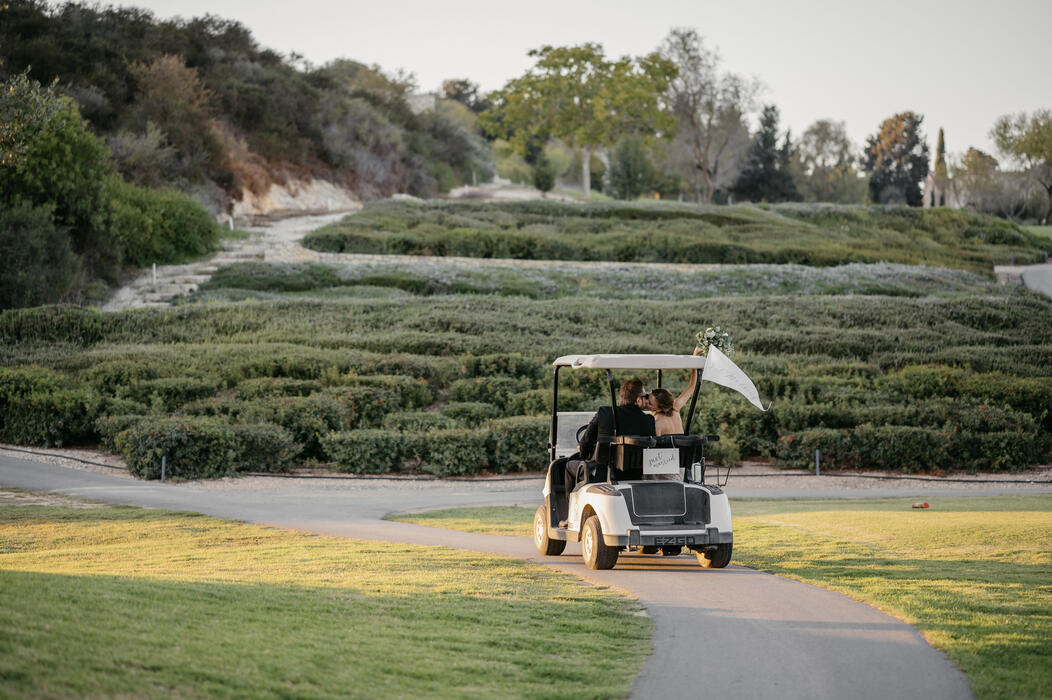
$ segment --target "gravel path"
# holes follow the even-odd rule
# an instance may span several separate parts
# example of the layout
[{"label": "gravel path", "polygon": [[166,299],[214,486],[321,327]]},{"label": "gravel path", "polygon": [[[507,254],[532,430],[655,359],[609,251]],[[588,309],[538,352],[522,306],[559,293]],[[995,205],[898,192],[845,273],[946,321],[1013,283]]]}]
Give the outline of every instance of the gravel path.
[{"label": "gravel path", "polygon": [[227,241],[222,250],[209,258],[181,265],[160,265],[143,272],[130,283],[117,290],[107,303],[102,306],[102,311],[116,311],[128,308],[168,306],[173,299],[192,293],[219,269],[238,262],[253,261],[298,262],[314,260],[313,254],[298,244],[306,233],[342,218],[353,210],[335,213],[297,216],[267,221],[245,228],[254,234],[247,239]]}]

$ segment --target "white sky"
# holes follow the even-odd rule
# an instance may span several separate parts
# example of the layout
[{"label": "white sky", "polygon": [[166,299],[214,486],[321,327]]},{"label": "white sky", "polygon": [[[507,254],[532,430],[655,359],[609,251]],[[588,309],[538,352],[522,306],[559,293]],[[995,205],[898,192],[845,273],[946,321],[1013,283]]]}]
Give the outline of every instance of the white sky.
[{"label": "white sky", "polygon": [[284,54],[299,53],[317,65],[341,57],[415,74],[421,90],[437,90],[444,78],[466,77],[490,91],[525,72],[533,63],[526,51],[544,44],[569,45],[592,41],[602,43],[608,56],[639,55],[655,50],[672,27],[693,27],[721,53],[725,69],[759,78],[767,87],[762,100],[778,105],[784,126],[798,135],[812,122],[823,117],[846,122],[848,133],[859,147],[885,117],[909,109],[924,115],[924,126],[933,154],[938,128],[944,127],[947,149],[955,154],[973,146],[994,152],[988,132],[1000,114],[1052,107],[1052,0],[728,0],[650,0],[645,2],[618,0],[534,0],[512,3],[495,0],[408,0],[391,2],[351,0],[140,0],[115,3],[148,8],[160,17],[214,15],[238,20],[250,29],[260,44]]}]

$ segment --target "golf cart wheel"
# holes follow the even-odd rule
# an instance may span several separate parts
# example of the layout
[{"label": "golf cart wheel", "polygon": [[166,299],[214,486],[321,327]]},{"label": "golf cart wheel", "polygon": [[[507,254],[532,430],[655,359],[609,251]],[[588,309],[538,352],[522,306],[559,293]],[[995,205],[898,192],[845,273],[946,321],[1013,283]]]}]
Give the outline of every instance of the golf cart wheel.
[{"label": "golf cart wheel", "polygon": [[604,541],[600,521],[597,515],[592,515],[586,520],[581,537],[582,556],[587,567],[594,570],[612,569],[618,560],[619,550],[615,547],[607,546]]},{"label": "golf cart wheel", "polygon": [[732,552],[732,543],[719,544],[714,551],[697,551],[696,556],[702,568],[724,568],[730,563]]},{"label": "golf cart wheel", "polygon": [[546,505],[542,505],[536,510],[534,521],[534,540],[536,548],[541,555],[552,556],[561,554],[564,550],[566,545],[566,540],[551,539],[548,534],[548,509]]},{"label": "golf cart wheel", "polygon": [[664,556],[677,556],[681,554],[682,550],[682,546],[666,546],[661,548],[661,554]]}]

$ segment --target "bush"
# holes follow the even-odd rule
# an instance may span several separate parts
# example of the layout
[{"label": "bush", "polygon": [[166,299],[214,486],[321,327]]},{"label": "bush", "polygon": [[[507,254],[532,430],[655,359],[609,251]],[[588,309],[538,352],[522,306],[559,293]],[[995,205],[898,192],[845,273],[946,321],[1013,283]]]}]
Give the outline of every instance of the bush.
[{"label": "bush", "polygon": [[78,282],[79,263],[71,248],[68,233],[63,229],[55,227],[50,207],[34,207],[24,202],[10,208],[0,207],[0,259],[4,260],[5,272],[0,278],[0,309],[32,306],[64,300]]},{"label": "bush", "polygon": [[0,441],[20,445],[62,446],[86,441],[94,436],[93,422],[100,405],[100,398],[91,390],[70,388],[68,380],[61,374],[40,368],[0,368]]},{"label": "bush", "polygon": [[111,226],[112,235],[119,241],[125,263],[137,267],[144,267],[153,263],[169,263],[182,262],[202,255],[216,248],[219,240],[219,229],[209,213],[192,197],[171,189],[156,190],[145,188],[110,177],[109,188],[112,221]]},{"label": "bush", "polygon": [[525,377],[533,379],[539,379],[546,368],[546,364],[542,358],[537,356],[527,356],[517,353],[497,353],[493,354],[473,355],[464,356],[461,360],[464,374],[471,378],[498,375],[505,375],[513,377]]},{"label": "bush", "polygon": [[240,421],[247,422],[276,424],[288,430],[299,447],[297,458],[324,458],[324,451],[321,445],[322,437],[332,431],[342,431],[356,427],[358,416],[354,405],[331,395],[318,394],[306,397],[293,396],[281,397],[270,397],[244,405],[239,415]]},{"label": "bush", "polygon": [[144,414],[113,414],[97,418],[94,423],[95,431],[99,436],[102,446],[111,451],[119,451],[116,442],[117,435],[149,418]]},{"label": "bush", "polygon": [[145,420],[135,424],[117,435],[114,441],[134,477],[145,479],[159,479],[162,455],[167,457],[167,473],[173,478],[189,479],[222,477],[245,471],[284,471],[291,468],[295,448],[291,435],[277,425],[233,425],[219,418],[203,417],[175,417]]},{"label": "bush", "polygon": [[237,385],[237,392],[242,399],[249,400],[273,396],[308,396],[322,389],[322,382],[314,380],[303,380],[284,377],[261,377],[253,379],[246,380]]},{"label": "bush", "polygon": [[288,292],[305,291],[340,286],[341,282],[336,267],[314,263],[284,263],[242,262],[221,268],[200,288],[204,290],[224,288],[231,288],[278,292]]},{"label": "bush", "polygon": [[7,310],[0,313],[0,342],[7,344],[26,342],[63,342],[75,345],[92,345],[103,337],[106,331],[105,317],[96,309],[63,304],[32,308]]},{"label": "bush", "polygon": [[162,404],[164,409],[171,410],[193,401],[214,395],[218,388],[214,380],[192,377],[166,377],[133,383],[127,390],[126,397],[151,406],[158,402]]},{"label": "bush", "polygon": [[418,437],[418,453],[421,459],[421,470],[440,476],[447,476],[477,474],[488,465],[488,435],[484,432],[455,429],[428,431]]},{"label": "bush", "polygon": [[490,403],[474,402],[452,402],[442,407],[441,413],[459,423],[464,427],[476,426],[490,419],[496,418],[501,415],[500,409]]},{"label": "bush", "polygon": [[548,465],[546,448],[550,426],[550,418],[516,416],[492,421],[489,425],[492,458],[490,464],[492,470],[499,473],[544,470]]},{"label": "bush", "polygon": [[[508,405],[510,413],[515,414],[532,416],[550,414],[552,410],[553,399],[551,389],[534,389],[528,391],[515,394],[511,396]],[[588,410],[594,407],[595,400],[572,390],[561,390],[559,394],[559,410],[566,411]]]},{"label": "bush", "polygon": [[383,428],[403,432],[421,432],[438,429],[458,428],[456,420],[444,415],[425,412],[397,412],[388,414],[383,420]]},{"label": "bush", "polygon": [[324,435],[321,441],[323,451],[331,461],[335,462],[339,471],[358,474],[381,474],[400,471],[406,451],[406,438],[401,434],[393,430],[364,429],[362,430],[335,432]]},{"label": "bush", "polygon": [[[345,384],[360,387],[377,387],[395,392],[401,405],[408,408],[422,408],[428,406],[433,399],[433,394],[424,381],[407,376],[387,375],[376,376],[352,374],[340,377],[337,384]],[[380,395],[386,395],[384,391]]]},{"label": "bush", "polygon": [[481,402],[493,404],[505,412],[511,409],[510,401],[513,395],[532,388],[532,382],[525,378],[515,378],[503,376],[479,377],[454,381],[449,388],[449,396],[453,401],[470,402]]}]

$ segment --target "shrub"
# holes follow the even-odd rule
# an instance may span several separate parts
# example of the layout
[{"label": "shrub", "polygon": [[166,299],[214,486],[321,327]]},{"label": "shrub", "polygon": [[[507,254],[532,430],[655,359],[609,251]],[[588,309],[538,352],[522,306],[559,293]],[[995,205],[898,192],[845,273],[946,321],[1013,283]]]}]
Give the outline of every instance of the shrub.
[{"label": "shrub", "polygon": [[106,328],[105,317],[96,309],[63,304],[25,309],[16,309],[0,312],[0,342],[7,344],[26,342],[63,342],[75,345],[92,345],[104,336]]},{"label": "shrub", "polygon": [[192,377],[167,377],[136,382],[127,389],[126,396],[138,402],[151,405],[159,401],[165,409],[170,410],[190,402],[210,396],[216,393],[218,387],[214,380]]},{"label": "shrub", "polygon": [[462,427],[470,427],[478,425],[490,419],[496,418],[501,415],[500,409],[490,403],[476,402],[451,402],[442,407],[441,413],[460,423]]},{"label": "shrub", "polygon": [[240,471],[282,471],[291,468],[295,448],[291,435],[277,425],[233,425],[219,418],[205,417],[174,417],[145,420],[133,425],[117,435],[114,442],[124,458],[131,473],[139,479],[159,479],[162,457],[167,456],[167,473],[173,478],[193,479],[230,476]]},{"label": "shrub", "polygon": [[517,353],[494,353],[496,354],[468,355],[461,358],[464,374],[471,378],[496,375],[507,375],[513,377],[527,377],[533,379],[538,379],[546,368],[546,364],[541,357],[533,356],[527,356]]},{"label": "shrub", "polygon": [[119,451],[116,442],[116,437],[122,432],[149,418],[142,414],[113,414],[97,418],[94,423],[95,431],[99,436],[102,446],[111,451]]},{"label": "shrub", "polygon": [[110,179],[108,188],[112,213],[111,232],[120,243],[125,263],[137,267],[144,267],[153,263],[174,263],[200,256],[216,248],[219,238],[218,227],[208,212],[190,196],[171,189],[156,190],[137,186],[115,177]]},{"label": "shrub", "polygon": [[284,377],[262,377],[243,381],[237,385],[237,392],[242,399],[248,400],[272,396],[307,396],[322,389],[322,382],[314,380],[303,380]]},{"label": "shrub", "polygon": [[397,412],[388,414],[383,420],[383,428],[405,432],[421,432],[438,429],[458,428],[456,420],[444,415],[425,412]]},{"label": "shrub", "polygon": [[327,388],[317,395],[322,396],[327,396],[335,399],[342,403],[344,407],[356,416],[356,426],[373,427],[381,425],[383,419],[388,413],[400,411],[405,407],[399,393],[394,389],[377,386],[369,386],[352,385]]},{"label": "shrub", "polygon": [[339,471],[358,474],[379,474],[400,471],[404,457],[406,440],[403,435],[393,430],[364,429],[362,430],[335,432],[323,436],[321,442],[324,452],[331,461],[335,462]]},{"label": "shrub", "polygon": [[70,293],[78,281],[79,263],[71,248],[69,236],[65,230],[55,226],[50,207],[34,207],[25,203],[20,203],[11,208],[0,207],[0,259],[4,260],[5,272],[0,278],[0,309],[31,306],[60,301]]},{"label": "shrub", "polygon": [[418,447],[422,470],[440,476],[447,476],[477,474],[487,466],[488,458],[488,435],[484,432],[455,429],[429,431],[418,437]]},{"label": "shrub", "polygon": [[525,471],[539,471],[547,467],[547,457],[546,448],[550,426],[550,419],[539,417],[516,416],[492,421],[488,424],[491,447],[490,465],[492,470],[499,473]]},{"label": "shrub", "polygon": [[331,395],[318,394],[307,397],[291,396],[271,397],[246,404],[240,412],[240,421],[270,423],[279,425],[288,430],[299,447],[297,458],[324,458],[324,452],[321,446],[321,438],[329,432],[347,430],[356,426],[358,417],[354,405]]},{"label": "shrub", "polygon": [[433,394],[424,381],[407,376],[387,375],[376,376],[368,375],[352,375],[341,376],[337,383],[361,387],[378,387],[389,390],[393,390],[397,395],[402,406],[413,408],[423,408],[430,404],[433,399]]},{"label": "shrub", "polygon": [[340,286],[341,282],[336,267],[314,263],[283,263],[241,262],[221,268],[200,288],[204,290],[224,288],[248,289],[262,291],[285,292],[305,291]]},{"label": "shrub", "polygon": [[[553,399],[551,389],[535,389],[515,394],[511,396],[508,404],[509,412],[513,414],[528,415],[532,416],[550,414],[552,410]],[[578,392],[571,390],[561,390],[559,394],[559,410],[566,411],[586,410],[593,408],[594,400]]]},{"label": "shrub", "polygon": [[511,396],[531,388],[532,383],[529,379],[500,376],[493,377],[478,377],[454,381],[449,388],[449,395],[452,400],[466,402],[481,402],[490,403],[506,411],[511,408],[510,404]]},{"label": "shrub", "polygon": [[94,435],[93,421],[100,405],[100,398],[92,390],[70,388],[69,380],[59,373],[37,367],[23,368],[0,368],[0,441],[22,445],[60,446],[86,441]]}]

